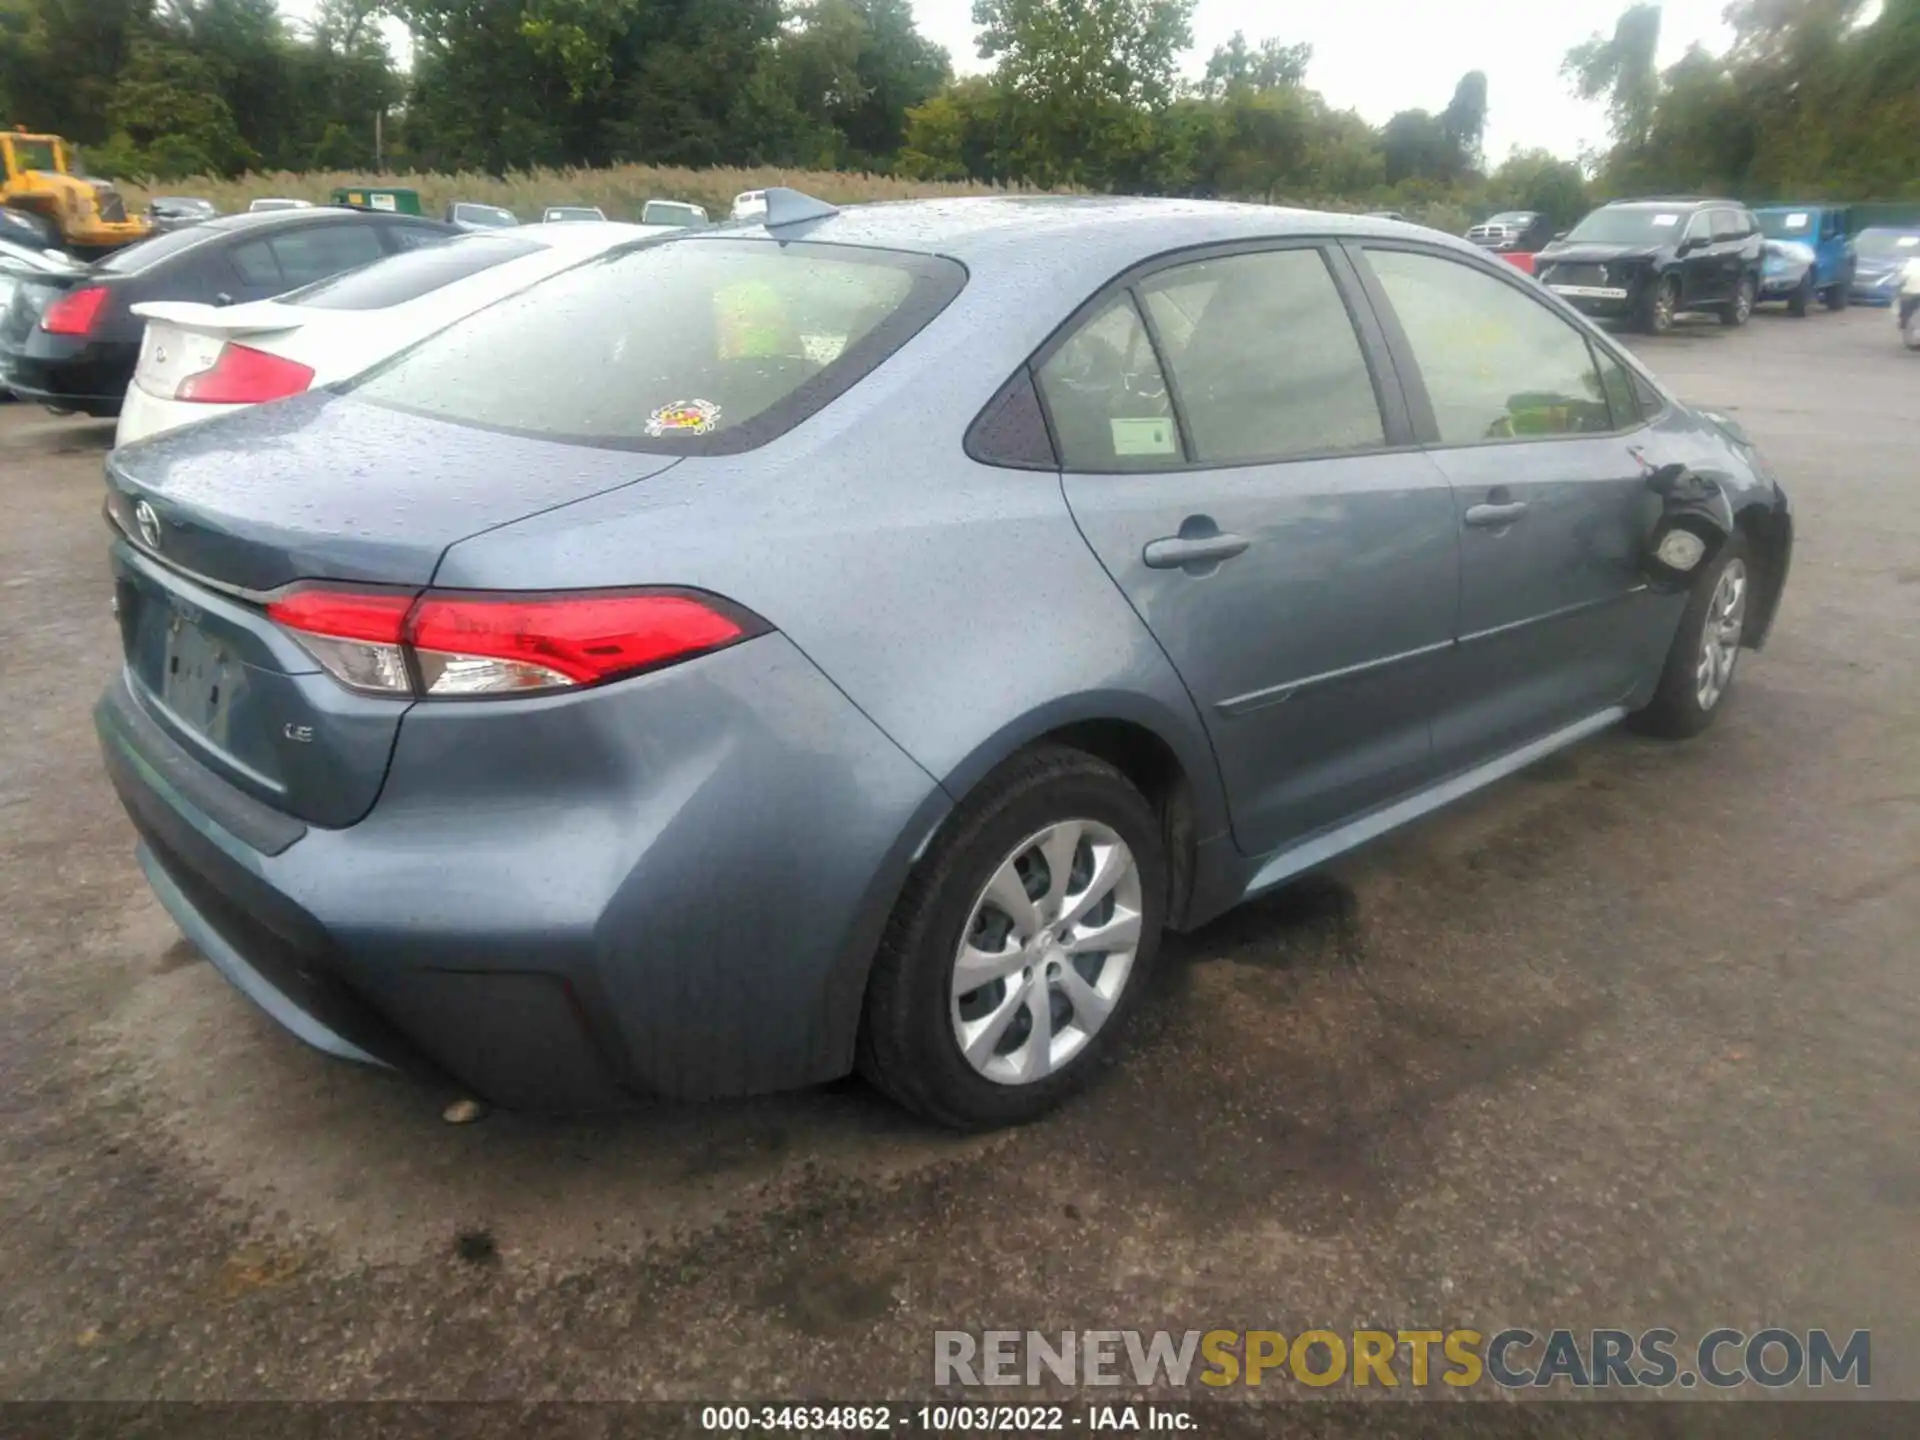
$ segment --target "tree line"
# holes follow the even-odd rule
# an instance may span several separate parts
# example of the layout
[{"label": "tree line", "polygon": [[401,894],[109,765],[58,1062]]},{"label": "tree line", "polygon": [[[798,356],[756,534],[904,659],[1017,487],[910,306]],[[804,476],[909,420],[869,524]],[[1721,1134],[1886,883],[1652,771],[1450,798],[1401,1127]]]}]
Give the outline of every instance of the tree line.
[{"label": "tree line", "polygon": [[[1330,103],[1309,84],[1310,46],[1238,35],[1186,75],[1194,0],[976,0],[973,12],[989,73],[955,79],[948,55],[916,30],[908,0],[322,0],[309,22],[290,24],[274,0],[0,0],[0,120],[67,134],[97,173],[143,177],[374,167],[502,173],[539,166],[734,165],[877,171],[906,177],[1429,210],[1437,206],[1539,208],[1571,221],[1598,192],[1654,188],[1789,189],[1896,197],[1920,184],[1920,0],[1886,0],[1868,21],[1865,0],[1740,0],[1729,11],[1737,39],[1724,57],[1696,50],[1662,73],[1657,67],[1659,7],[1639,4],[1566,57],[1567,83],[1608,107],[1613,145],[1583,163],[1526,150],[1490,168],[1482,152],[1490,95],[1481,71],[1436,84],[1434,107],[1403,110],[1378,127]],[[411,34],[412,66],[403,74],[381,35],[390,16]]]}]

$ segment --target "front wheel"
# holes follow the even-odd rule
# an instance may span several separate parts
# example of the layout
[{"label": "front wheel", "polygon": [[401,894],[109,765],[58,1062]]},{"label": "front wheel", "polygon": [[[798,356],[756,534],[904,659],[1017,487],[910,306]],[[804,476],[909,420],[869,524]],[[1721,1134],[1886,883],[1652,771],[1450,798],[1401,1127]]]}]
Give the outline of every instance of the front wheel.
[{"label": "front wheel", "polygon": [[1829,288],[1824,297],[1824,303],[1829,310],[1836,311],[1845,309],[1849,307],[1852,276],[1848,274],[1841,277]]},{"label": "front wheel", "polygon": [[1810,269],[1790,296],[1787,303],[1788,314],[1795,317],[1805,317],[1808,313],[1814,293],[1813,277]]},{"label": "front wheel", "polygon": [[1144,797],[1112,765],[1077,750],[1048,746],[1015,758],[989,777],[951,818],[910,879],[885,933],[870,978],[860,1041],[859,1068],[875,1086],[929,1120],[958,1129],[991,1129],[1035,1120],[1084,1084],[1114,1043],[1150,972],[1163,924],[1167,875],[1159,819]]},{"label": "front wheel", "polygon": [[1751,317],[1757,288],[1753,277],[1749,275],[1742,277],[1733,300],[1720,312],[1721,324],[1731,327],[1744,326]]},{"label": "front wheel", "polygon": [[1737,531],[1728,538],[1712,565],[1698,578],[1686,606],[1652,701],[1630,718],[1635,729],[1669,738],[1687,738],[1706,730],[1724,706],[1738,662],[1754,580],[1753,565],[1743,536]]},{"label": "front wheel", "polygon": [[1677,279],[1670,275],[1658,280],[1642,301],[1638,318],[1639,327],[1648,334],[1664,335],[1672,329],[1679,302],[1679,289]]}]

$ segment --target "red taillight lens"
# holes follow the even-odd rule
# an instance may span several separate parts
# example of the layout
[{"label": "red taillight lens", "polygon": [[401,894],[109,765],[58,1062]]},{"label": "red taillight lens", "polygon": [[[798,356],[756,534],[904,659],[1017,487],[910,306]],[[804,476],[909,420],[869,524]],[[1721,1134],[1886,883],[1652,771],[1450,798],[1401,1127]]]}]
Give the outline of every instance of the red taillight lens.
[{"label": "red taillight lens", "polygon": [[408,593],[309,587],[291,592],[268,605],[269,616],[289,631],[343,684],[366,693],[436,696],[495,696],[549,691],[593,684],[691,658],[764,632],[768,627],[754,616],[712,596],[665,590],[526,594],[494,592],[429,592],[416,598]]},{"label": "red taillight lens", "polygon": [[69,292],[48,306],[40,318],[39,327],[46,333],[71,336],[85,336],[90,332],[107,300],[109,292],[104,286],[90,286]]},{"label": "red taillight lens", "polygon": [[306,391],[316,374],[311,367],[259,350],[230,342],[224,345],[210,368],[184,378],[175,389],[175,400],[221,404],[257,404]]}]

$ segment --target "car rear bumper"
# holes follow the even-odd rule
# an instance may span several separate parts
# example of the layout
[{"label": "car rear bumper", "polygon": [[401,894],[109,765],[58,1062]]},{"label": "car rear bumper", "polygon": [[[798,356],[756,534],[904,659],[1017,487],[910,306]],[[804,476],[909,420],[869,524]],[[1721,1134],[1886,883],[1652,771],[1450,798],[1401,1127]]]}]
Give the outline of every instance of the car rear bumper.
[{"label": "car rear bumper", "polygon": [[23,345],[0,348],[0,383],[22,399],[108,419],[118,414],[129,385],[137,349],[119,344],[97,344],[42,336],[37,332]]},{"label": "car rear bumper", "polygon": [[126,390],[115,434],[115,446],[127,444],[247,408],[240,405],[219,405],[184,402],[156,397],[136,383],[130,383]]},{"label": "car rear bumper", "polygon": [[231,788],[156,726],[123,676],[95,708],[107,769],[139,834],[141,861],[159,898],[191,940],[234,985],[300,1039],[334,1055],[452,1079],[472,1093],[507,1107],[567,1110],[603,1108],[638,1094],[702,1097],[783,1089],[830,1079],[850,1069],[868,962],[914,854],[948,807],[943,791],[777,633],[666,671],[571,696],[490,704],[417,705],[403,724],[384,792],[366,819],[342,830],[306,826]]}]

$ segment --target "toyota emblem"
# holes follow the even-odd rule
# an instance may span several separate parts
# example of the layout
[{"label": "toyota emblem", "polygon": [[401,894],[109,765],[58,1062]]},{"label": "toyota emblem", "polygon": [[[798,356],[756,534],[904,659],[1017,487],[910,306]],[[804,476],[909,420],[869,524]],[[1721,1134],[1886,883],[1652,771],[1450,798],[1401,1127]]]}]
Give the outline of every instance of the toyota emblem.
[{"label": "toyota emblem", "polygon": [[134,519],[141,538],[148,548],[156,551],[160,548],[162,532],[159,517],[151,505],[142,499],[134,506]]}]

